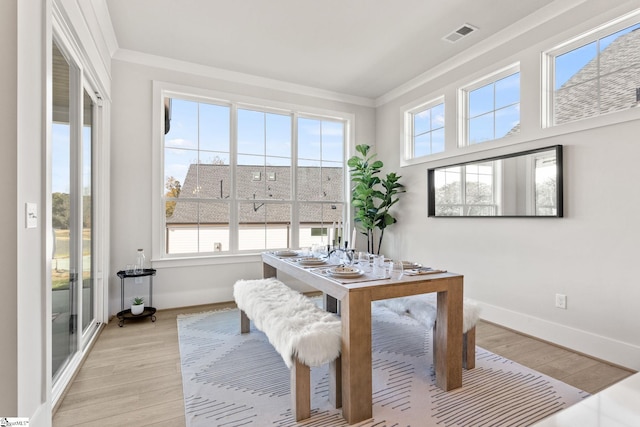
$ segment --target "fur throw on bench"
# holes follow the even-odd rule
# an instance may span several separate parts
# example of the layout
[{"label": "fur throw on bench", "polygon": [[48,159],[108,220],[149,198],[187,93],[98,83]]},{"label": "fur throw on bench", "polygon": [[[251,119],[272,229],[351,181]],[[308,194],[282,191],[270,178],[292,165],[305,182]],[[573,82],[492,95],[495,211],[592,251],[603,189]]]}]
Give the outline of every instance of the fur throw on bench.
[{"label": "fur throw on bench", "polygon": [[234,297],[238,308],[244,312],[257,328],[266,334],[270,342],[283,358],[288,368],[292,367],[295,357],[306,366],[319,366],[335,360],[340,354],[342,332],[340,319],[333,314],[323,310],[302,294],[290,288],[275,278],[254,280],[239,280],[234,286]]},{"label": "fur throw on bench", "polygon": [[[373,303],[384,307],[400,315],[406,315],[413,318],[428,329],[433,329],[436,320],[437,308],[437,298],[435,293],[431,293],[378,301]],[[470,299],[465,298],[463,309],[463,333],[474,327],[479,319],[480,315],[480,308],[476,302]]]}]

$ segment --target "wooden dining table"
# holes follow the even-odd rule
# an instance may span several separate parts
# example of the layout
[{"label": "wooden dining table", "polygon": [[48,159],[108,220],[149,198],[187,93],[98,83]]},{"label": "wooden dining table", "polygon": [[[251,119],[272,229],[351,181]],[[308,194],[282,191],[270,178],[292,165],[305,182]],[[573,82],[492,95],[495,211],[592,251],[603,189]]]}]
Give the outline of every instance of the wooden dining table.
[{"label": "wooden dining table", "polygon": [[411,275],[407,274],[395,281],[388,278],[377,279],[367,275],[360,278],[338,279],[327,274],[327,269],[301,266],[294,258],[280,257],[270,251],[262,254],[264,278],[278,277],[278,273],[284,273],[324,293],[331,300],[339,301],[342,326],[341,372],[342,386],[342,406],[343,416],[350,425],[371,418],[373,410],[372,397],[372,334],[371,301],[381,300],[427,293],[437,292],[437,327],[435,331],[435,365],[436,385],[445,392],[462,386],[462,369],[463,275],[449,272]]}]

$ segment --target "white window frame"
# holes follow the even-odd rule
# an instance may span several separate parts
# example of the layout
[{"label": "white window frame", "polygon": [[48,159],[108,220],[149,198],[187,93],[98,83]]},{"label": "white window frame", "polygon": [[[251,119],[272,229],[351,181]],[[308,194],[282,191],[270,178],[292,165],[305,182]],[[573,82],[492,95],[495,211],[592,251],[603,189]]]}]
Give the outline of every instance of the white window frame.
[{"label": "white window frame", "polygon": [[[111,104],[108,97],[103,100],[99,93],[108,93],[94,66],[79,45],[67,22],[55,7],[52,22],[51,38],[47,43],[56,43],[61,52],[67,57],[70,67],[75,68],[73,80],[74,94],[70,94],[74,112],[79,122],[75,128],[76,138],[81,138],[82,128],[83,95],[85,90],[93,101],[92,146],[92,194],[93,212],[92,223],[93,233],[91,245],[93,260],[92,270],[94,291],[93,308],[94,314],[89,327],[82,328],[82,319],[78,319],[78,332],[71,338],[77,340],[77,349],[68,364],[53,382],[50,357],[48,357],[47,380],[51,389],[52,403],[55,404],[63,398],[65,390],[79,369],[83,359],[97,338],[97,333],[100,322],[107,322],[109,299],[108,272],[110,247],[109,240],[109,179],[110,145],[109,129]],[[51,148],[52,106],[48,106],[46,142],[47,158],[47,175],[51,173]],[[53,231],[50,220],[43,221],[48,248],[53,246]],[[46,265],[44,269],[46,283],[51,284],[51,260],[45,256]],[[47,313],[52,314],[52,296],[49,288],[46,298]],[[47,73],[48,81],[52,80],[51,56],[48,56]],[[50,198],[47,199],[42,211],[51,212]],[[51,194],[51,181],[48,176],[46,184],[46,193]],[[78,304],[82,304],[82,286],[78,286]],[[51,330],[47,329],[47,344],[51,345]],[[81,173],[81,169],[77,169],[76,173]]]},{"label": "white window frame", "polygon": [[[415,138],[414,119],[415,115],[427,110],[431,110],[433,108],[442,104],[446,115],[446,107],[444,94],[436,98],[409,108],[404,113],[404,119],[403,132],[404,136],[403,153],[402,159],[405,161],[416,159],[426,159],[431,156],[447,152],[446,151],[446,125],[442,128],[445,133],[445,150],[442,152],[428,154],[420,156],[415,156]],[[431,129],[429,133],[434,132]]]},{"label": "white window frame", "polygon": [[[555,46],[548,50],[542,52],[542,68],[543,72],[542,89],[542,128],[553,128],[573,123],[583,123],[587,120],[599,117],[605,117],[625,111],[630,110],[630,108],[603,113],[557,124],[555,124],[554,107],[555,58],[561,55],[606,37],[626,28],[640,23],[640,8],[633,12],[623,15],[618,18],[598,26],[592,29]],[[594,127],[590,125],[586,128]]]},{"label": "white window frame", "polygon": [[[468,84],[462,87],[458,91],[458,111],[460,119],[458,125],[460,138],[458,140],[458,148],[480,145],[501,140],[508,137],[496,138],[475,144],[470,144],[469,139],[469,94],[475,90],[486,85],[494,83],[504,78],[520,72],[520,63],[518,62],[500,69]],[[519,105],[523,104],[520,97]],[[520,89],[522,86],[522,82],[520,82]],[[491,110],[494,112],[497,110]],[[522,94],[521,88],[520,93]]]},{"label": "white window frame", "polygon": [[[167,254],[164,247],[165,219],[161,208],[164,198],[164,144],[162,143],[164,135],[164,97],[174,97],[200,102],[232,105],[232,116],[237,108],[255,108],[261,111],[279,113],[287,112],[292,114],[292,132],[297,133],[297,118],[333,120],[344,122],[344,146],[343,157],[344,165],[343,202],[345,215],[350,211],[350,195],[347,159],[354,141],[355,116],[349,113],[275,101],[268,101],[247,96],[192,87],[158,81],[153,81],[153,124],[152,137],[154,142],[152,156],[152,243],[151,256],[154,267],[169,267],[246,262],[247,257],[256,259],[261,251],[241,251],[224,252],[219,255],[215,253],[193,254],[186,255],[178,254]],[[292,220],[297,223],[297,207],[299,203],[311,203],[307,201],[297,201],[292,193],[292,200],[285,202],[292,205]],[[231,127],[231,163],[235,162],[236,151],[234,134],[236,130]],[[297,243],[298,229],[292,229],[292,241]],[[237,216],[232,209],[230,223],[237,223]],[[293,139],[292,155],[297,157],[297,148]],[[235,238],[232,232],[231,241]],[[231,191],[235,191],[234,185]]]}]

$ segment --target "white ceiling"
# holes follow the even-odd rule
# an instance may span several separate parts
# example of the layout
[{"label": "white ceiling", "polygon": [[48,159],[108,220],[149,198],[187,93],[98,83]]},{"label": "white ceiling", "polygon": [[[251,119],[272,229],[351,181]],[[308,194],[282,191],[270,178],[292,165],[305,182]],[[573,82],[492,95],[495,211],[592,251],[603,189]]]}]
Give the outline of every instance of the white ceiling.
[{"label": "white ceiling", "polygon": [[[452,57],[555,2],[552,0],[245,0],[106,0],[111,20],[119,48],[282,81],[353,96],[376,99]],[[453,45],[441,39],[465,23],[480,28]]]}]

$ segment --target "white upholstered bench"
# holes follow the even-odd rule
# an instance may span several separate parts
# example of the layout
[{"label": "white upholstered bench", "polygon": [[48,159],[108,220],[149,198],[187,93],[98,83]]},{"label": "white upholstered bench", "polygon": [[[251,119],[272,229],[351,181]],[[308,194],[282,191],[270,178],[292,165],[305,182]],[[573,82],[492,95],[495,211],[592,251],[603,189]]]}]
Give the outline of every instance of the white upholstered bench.
[{"label": "white upholstered bench", "polygon": [[342,330],[340,318],[323,310],[302,294],[290,288],[275,278],[254,280],[238,280],[234,286],[234,298],[241,314],[241,333],[248,333],[250,329],[250,320],[254,322],[255,327],[265,333],[269,341],[282,357],[291,374],[292,411],[297,422],[310,417],[310,368],[330,363],[329,399],[336,408],[341,408],[341,377],[340,355]]},{"label": "white upholstered bench", "polygon": [[[383,306],[400,315],[406,315],[413,318],[428,329],[434,328],[434,337],[437,326],[436,322],[437,306],[435,294],[423,294],[419,295],[376,301],[376,304]],[[476,302],[470,299],[465,299],[463,305],[463,366],[466,370],[475,368],[475,361],[476,333],[475,328],[480,315],[480,309]],[[436,352],[434,339],[433,346],[434,364]]]}]

